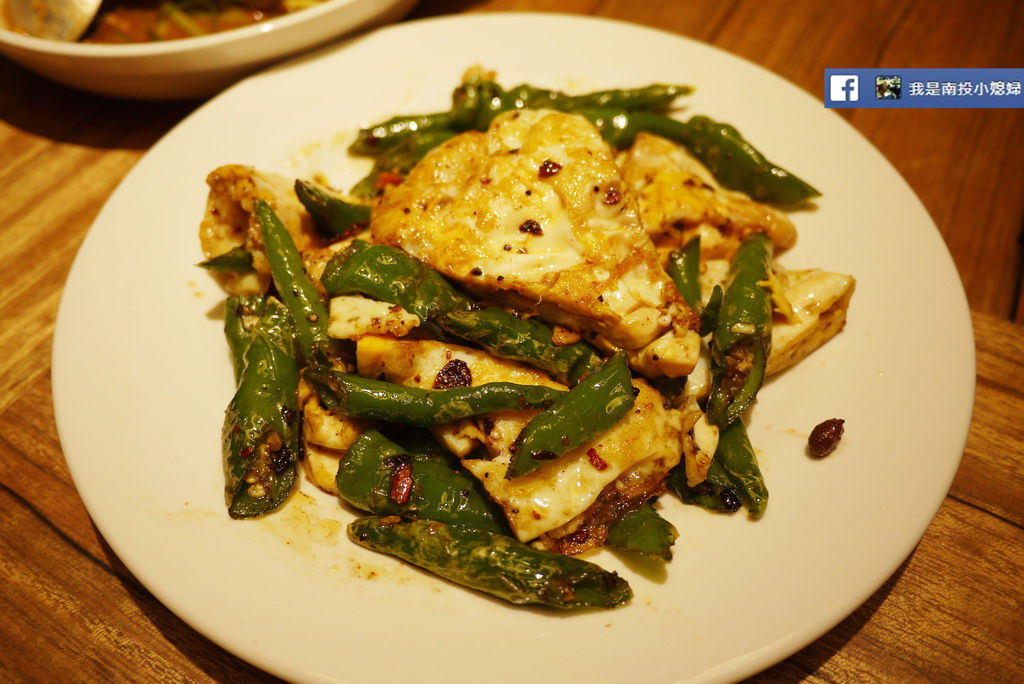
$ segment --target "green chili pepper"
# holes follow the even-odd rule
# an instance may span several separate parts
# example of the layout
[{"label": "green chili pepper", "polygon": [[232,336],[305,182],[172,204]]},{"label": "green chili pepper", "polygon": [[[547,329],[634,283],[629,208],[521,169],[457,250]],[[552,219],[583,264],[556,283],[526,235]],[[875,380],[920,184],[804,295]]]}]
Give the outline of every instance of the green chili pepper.
[{"label": "green chili pepper", "polygon": [[325,407],[330,411],[357,418],[381,420],[406,425],[425,427],[492,412],[506,410],[545,409],[567,392],[547,387],[503,382],[487,383],[475,386],[440,389],[426,389],[406,386],[319,367],[307,367],[302,374],[314,388]]},{"label": "green chili pepper", "polygon": [[509,480],[528,473],[613,427],[635,404],[635,396],[625,354],[620,351],[606,361],[602,367],[585,378],[547,410],[537,415],[524,426],[516,440],[506,476]]},{"label": "green chili pepper", "polygon": [[653,503],[647,502],[640,507],[629,512],[619,521],[611,526],[605,543],[608,546],[668,561],[672,558],[671,548],[678,536],[676,528],[669,522],[660,516],[654,507]]},{"label": "green chili pepper", "polygon": [[349,448],[339,466],[336,482],[341,498],[358,509],[378,515],[398,515],[431,520],[504,534],[510,533],[503,511],[488,495],[479,480],[460,467],[458,459],[435,444],[429,434],[415,436],[408,450],[373,429],[361,434]]},{"label": "green chili pepper", "polygon": [[718,461],[726,475],[732,483],[753,517],[758,518],[764,514],[768,500],[768,492],[753,448],[742,420],[736,420],[726,428],[720,431],[718,445],[713,461]]},{"label": "green chili pepper", "polygon": [[253,260],[252,255],[244,246],[240,246],[199,263],[198,265],[210,272],[219,273],[225,272],[242,273],[253,271]]},{"label": "green chili pepper", "polygon": [[[283,304],[271,297],[253,311],[253,316],[239,315],[239,300],[230,298],[226,315],[231,327],[227,332],[233,350],[245,347],[236,392],[227,409],[222,434],[223,456],[229,514],[235,518],[257,517],[276,509],[289,495],[296,481],[296,462],[301,457],[300,428],[297,394],[299,376],[291,318]],[[248,343],[243,342],[246,334],[250,336]]]},{"label": "green chili pepper", "polygon": [[772,310],[769,290],[764,284],[768,279],[772,256],[772,241],[763,233],[753,233],[742,242],[731,265],[729,279],[711,341],[712,365],[712,386],[707,408],[708,419],[714,424],[723,427],[733,422],[753,400],[764,379],[766,360],[770,351]]},{"label": "green chili pepper", "polygon": [[678,291],[687,303],[700,317],[700,332],[706,333],[715,327],[723,296],[721,286],[715,285],[707,303],[702,302],[699,278],[700,252],[700,237],[698,236],[689,241],[684,247],[677,248],[670,253],[666,267],[666,272],[672,279]]},{"label": "green chili pepper", "polygon": [[245,354],[256,333],[260,328],[260,320],[266,311],[267,297],[262,295],[237,295],[229,297],[225,304],[225,315],[224,330],[232,361],[236,386],[240,379],[245,366]]},{"label": "green chili pepper", "polygon": [[377,156],[408,137],[426,131],[444,131],[453,130],[452,119],[450,112],[443,112],[434,114],[405,116],[398,116],[359,130],[356,139],[348,148],[351,153],[361,155]]},{"label": "green chili pepper", "polygon": [[525,84],[506,90],[495,82],[475,77],[457,86],[452,93],[452,106],[449,111],[422,115],[398,116],[360,130],[348,150],[354,154],[377,156],[411,136],[424,132],[485,130],[497,114],[517,109],[536,109],[543,108],[569,112],[582,109],[613,108],[656,111],[665,109],[677,98],[692,92],[692,87],[660,84],[631,89],[614,89],[578,95],[571,95],[557,91],[537,88]]},{"label": "green chili pepper", "polygon": [[678,291],[693,311],[699,313],[703,309],[699,276],[700,252],[700,237],[698,236],[689,241],[685,246],[677,248],[670,253],[666,267],[666,271],[673,281]]},{"label": "green chili pepper", "polygon": [[586,109],[607,108],[617,108],[625,110],[665,110],[677,97],[691,93],[692,87],[656,84],[634,89],[613,89],[578,95],[570,95],[562,92],[537,88],[523,84],[506,91],[496,83],[482,80],[461,85],[453,95],[453,121],[458,125],[467,126],[484,131],[496,116],[507,111],[523,109],[550,109],[565,112],[575,112]]},{"label": "green chili pepper", "polygon": [[633,595],[628,583],[614,572],[606,571],[593,563],[551,552],[535,549],[508,536],[424,520],[404,521],[395,516],[383,517],[370,516],[355,520],[348,528],[348,535],[353,542],[370,549],[397,557],[456,583],[494,596],[514,604],[537,604],[562,609],[573,609],[587,607],[614,607],[628,602]]},{"label": "green chili pepper", "polygon": [[455,136],[457,132],[447,129],[430,129],[410,133],[377,156],[370,173],[350,189],[353,196],[363,198],[371,198],[380,195],[383,189],[382,185],[393,184],[406,176],[412,169],[428,152]]},{"label": "green chili pepper", "polygon": [[553,339],[554,333],[552,328],[533,318],[523,319],[503,309],[492,308],[479,310],[456,310],[440,314],[433,319],[438,326],[451,335],[476,343],[495,356],[522,362],[550,373],[556,380],[574,386],[580,378],[598,369],[602,363],[602,359],[595,349],[585,342],[563,345],[556,344]]},{"label": "green chili pepper", "polygon": [[346,250],[328,261],[321,278],[321,284],[331,296],[357,294],[397,305],[419,317],[425,326],[442,339],[448,339],[443,330],[434,323],[436,315],[451,311],[468,309],[476,305],[475,300],[459,291],[432,268],[397,248],[384,245],[373,245],[361,240],[354,240]]},{"label": "green chili pepper", "polygon": [[319,292],[306,273],[302,257],[290,235],[271,207],[263,200],[257,199],[254,204],[275,287],[292,316],[301,355],[307,363],[318,361],[331,343],[327,331],[329,312]]},{"label": "green chili pepper", "polygon": [[713,289],[708,301],[704,305],[699,316],[699,328],[702,333],[706,331],[713,331],[717,326],[717,322],[724,296],[724,291],[717,283]]},{"label": "green chili pepper", "polygon": [[744,424],[742,420],[736,420],[727,427],[720,430],[718,444],[705,481],[696,487],[688,487],[686,479],[684,464],[680,464],[671,470],[665,482],[685,503],[698,505],[717,511],[733,512],[745,504],[753,517],[760,518],[766,510],[768,499],[768,492]]},{"label": "green chili pepper", "polygon": [[640,131],[657,134],[683,145],[706,166],[719,183],[728,188],[742,191],[755,200],[783,205],[795,205],[822,194],[800,178],[770,162],[732,126],[714,121],[704,116],[694,116],[685,123],[656,113],[640,111],[631,112],[618,109],[593,109],[579,112],[593,122],[608,143],[619,149],[630,147]]},{"label": "green chili pepper", "polygon": [[371,210],[370,206],[347,202],[336,193],[312,181],[297,179],[294,186],[297,197],[310,214],[318,233],[329,240],[341,239],[367,227],[369,223]]}]

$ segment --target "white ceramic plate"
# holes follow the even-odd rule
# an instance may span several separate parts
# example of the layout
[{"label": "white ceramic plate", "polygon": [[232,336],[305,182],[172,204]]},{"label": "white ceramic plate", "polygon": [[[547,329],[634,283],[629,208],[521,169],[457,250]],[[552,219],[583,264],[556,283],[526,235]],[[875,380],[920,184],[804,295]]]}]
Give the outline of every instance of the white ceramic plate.
[{"label": "white ceramic plate", "polygon": [[40,39],[6,30],[0,17],[0,53],[44,77],[86,91],[119,97],[156,100],[203,97],[214,93],[256,70],[355,31],[397,20],[415,4],[415,0],[325,0],[321,5],[246,27],[188,39],[141,44],[90,44]]},{"label": "white ceramic plate", "polygon": [[[704,45],[661,32],[602,20],[544,15],[480,15],[411,23],[382,30],[246,80],[206,104],[152,149],[113,194],[80,250],[61,304],[53,352],[54,401],[61,440],[76,484],[101,533],[128,568],[168,607],[223,647],[280,676],[300,681],[599,682],[735,679],[769,666],[823,634],[869,598],[911,552],[946,494],[962,453],[973,403],[974,353],[968,309],[954,266],[932,221],[904,181],[874,148],[819,101],[769,72]],[[498,70],[499,81],[581,90],[665,81],[695,84],[685,113],[703,113],[733,123],[770,158],[808,179],[825,193],[815,210],[795,214],[800,242],[783,260],[791,267],[817,266],[857,275],[859,283],[845,331],[820,351],[764,388],[749,427],[772,495],[767,514],[758,522],[708,513],[664,498],[664,512],[681,532],[671,564],[652,568],[602,551],[592,559],[628,578],[637,596],[622,609],[568,615],[509,607],[355,547],[343,535],[350,514],[308,486],[284,511],[259,522],[230,521],[223,506],[219,440],[222,416],[234,386],[219,315],[224,297],[200,269],[197,228],[204,206],[206,172],[224,163],[244,163],[297,176],[320,169],[343,188],[363,174],[342,152],[356,127],[394,114],[443,110],[464,68],[476,62]],[[805,456],[806,436],[816,423],[832,416],[846,419],[846,435],[838,452],[819,462]]]}]

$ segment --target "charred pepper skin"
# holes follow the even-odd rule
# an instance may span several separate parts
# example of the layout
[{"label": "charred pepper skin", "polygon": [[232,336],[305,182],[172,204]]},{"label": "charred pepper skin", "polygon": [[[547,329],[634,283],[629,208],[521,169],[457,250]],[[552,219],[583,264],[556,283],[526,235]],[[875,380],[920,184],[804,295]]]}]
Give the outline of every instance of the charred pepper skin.
[{"label": "charred pepper skin", "polygon": [[470,130],[486,130],[496,115],[512,110],[544,108],[567,112],[598,108],[614,108],[630,111],[639,110],[658,111],[666,109],[675,99],[693,91],[689,86],[657,84],[634,89],[616,89],[576,95],[536,88],[525,84],[506,90],[495,82],[478,78],[461,84],[453,90],[452,105],[450,111],[421,115],[399,116],[360,130],[348,150],[354,154],[376,157],[372,171],[351,189],[354,196],[366,198],[373,197],[381,193],[381,177],[402,178],[429,151],[459,133]]},{"label": "charred pepper skin", "polygon": [[354,240],[346,250],[332,258],[325,267],[321,280],[322,287],[332,296],[356,294],[400,306],[407,311],[416,315],[428,329],[442,339],[449,339],[444,331],[433,322],[434,316],[451,311],[469,309],[478,305],[475,300],[458,290],[434,269],[395,247],[371,244],[361,240]]},{"label": "charred pepper skin", "polygon": [[712,369],[712,385],[707,407],[707,416],[712,423],[723,428],[733,423],[754,399],[764,379],[767,358],[770,352],[772,308],[769,289],[763,284],[768,280],[772,257],[772,242],[765,233],[753,233],[746,238],[737,250],[730,271],[730,278],[711,339]]},{"label": "charred pepper skin", "polygon": [[294,189],[298,198],[311,216],[317,232],[328,241],[337,241],[369,226],[371,206],[348,202],[327,188],[312,181],[297,179],[294,184]]},{"label": "charred pepper skin", "polygon": [[425,132],[485,130],[497,114],[516,109],[545,108],[568,112],[584,109],[605,108],[664,110],[678,97],[691,93],[693,89],[689,86],[658,84],[632,89],[614,89],[578,95],[569,95],[561,92],[536,88],[525,84],[506,90],[495,82],[478,78],[459,85],[452,93],[452,106],[449,111],[423,115],[398,116],[360,130],[348,150],[354,154],[378,156],[409,137]]},{"label": "charred pepper skin", "polygon": [[562,345],[554,343],[554,329],[535,319],[523,319],[504,309],[491,308],[476,310],[457,310],[440,314],[434,319],[437,325],[451,335],[475,343],[495,356],[521,362],[549,373],[554,379],[571,386],[576,384],[582,377],[597,370],[604,360],[592,346],[584,342]]},{"label": "charred pepper skin", "polygon": [[587,109],[604,108],[617,108],[627,110],[664,110],[677,98],[692,92],[692,87],[686,86],[655,84],[633,89],[616,89],[599,91],[578,95],[571,95],[558,91],[542,89],[525,84],[506,90],[493,81],[480,80],[462,84],[453,92],[452,120],[455,125],[484,131],[496,116],[505,112],[522,109],[549,109],[564,112],[575,112]]},{"label": "charred pepper skin", "polygon": [[672,547],[679,534],[672,524],[660,516],[652,503],[648,502],[626,514],[622,519],[611,526],[605,544],[611,547],[670,562],[672,556]]},{"label": "charred pepper skin", "polygon": [[667,273],[673,281],[679,293],[694,312],[701,313],[703,306],[699,278],[700,252],[700,237],[698,236],[690,240],[687,244],[672,251],[669,256],[666,266]]},{"label": "charred pepper skin", "polygon": [[[697,505],[716,511],[731,512],[738,509],[740,503],[746,506],[751,517],[760,519],[766,511],[769,494],[754,451],[749,439],[745,425],[742,420],[737,420],[719,432],[719,441],[705,482],[692,488],[687,485],[685,472],[682,463],[671,470],[665,483],[685,503]],[[729,494],[737,495],[740,500],[730,505]]]},{"label": "charred pepper skin", "polygon": [[315,390],[324,406],[330,411],[357,418],[379,420],[402,425],[426,427],[496,411],[546,408],[568,393],[548,387],[501,382],[487,383],[482,385],[441,389],[423,389],[367,378],[322,367],[307,367],[303,372],[303,376]]},{"label": "charred pepper skin", "polygon": [[512,479],[523,476],[613,427],[634,406],[635,400],[632,382],[625,354],[619,351],[607,360],[600,369],[590,374],[546,410],[536,416],[525,425],[515,442],[506,477]]},{"label": "charred pepper skin", "polygon": [[488,594],[517,605],[538,605],[567,610],[595,607],[610,608],[625,604],[633,597],[627,582],[618,575],[587,561],[533,548],[511,537],[427,520],[403,520],[396,516],[368,516],[356,520],[348,526],[348,535],[354,543],[378,552],[394,556],[456,583]]},{"label": "charred pepper skin", "polygon": [[378,156],[410,136],[427,131],[443,131],[454,130],[451,112],[440,112],[426,115],[400,115],[361,129],[357,133],[356,140],[352,142],[348,149],[353,154],[368,156]]},{"label": "charred pepper skin", "polygon": [[234,518],[249,518],[261,516],[276,509],[288,498],[297,480],[297,461],[301,455],[301,432],[297,398],[299,375],[291,318],[283,304],[274,298],[266,298],[256,310],[258,315],[240,317],[244,298],[231,297],[227,302],[226,329],[233,353],[241,352],[243,363],[234,362],[238,377],[236,393],[227,407],[222,433],[222,445],[225,479],[225,489],[229,515]]},{"label": "charred pepper skin", "polygon": [[302,256],[290,235],[270,205],[258,198],[254,205],[275,287],[292,316],[300,354],[305,363],[321,362],[332,341],[327,332],[329,312],[318,290],[306,273]]},{"label": "charred pepper skin", "polygon": [[260,328],[260,321],[267,308],[267,295],[236,295],[228,297],[225,303],[225,313],[224,330],[232,362],[236,387],[245,368],[245,353],[255,334]]},{"label": "charred pepper skin", "polygon": [[728,188],[741,191],[758,201],[786,206],[800,204],[821,195],[819,191],[802,179],[769,161],[732,126],[697,114],[685,122],[651,112],[610,109],[594,109],[579,111],[595,125],[609,144],[620,149],[630,147],[639,132],[648,132],[667,138],[684,146],[705,165],[719,183]]},{"label": "charred pepper skin", "polygon": [[671,252],[667,261],[666,270],[680,294],[692,309],[699,314],[699,329],[703,335],[715,328],[724,292],[720,286],[715,285],[707,303],[702,301],[699,279],[700,253],[700,236],[691,239],[685,246],[676,249]]},{"label": "charred pepper skin", "polygon": [[[429,433],[403,440],[408,448],[397,443],[376,430],[369,430],[358,437],[339,464],[336,482],[341,498],[357,509],[377,515],[393,515],[431,520],[502,534],[510,534],[503,511],[488,496],[479,480],[460,467],[458,459],[434,443]],[[395,478],[404,472],[409,479],[408,488],[402,496],[396,496]]]},{"label": "charred pepper skin", "polygon": [[254,271],[252,254],[244,246],[239,246],[219,255],[210,258],[197,265],[212,273],[244,273]]}]

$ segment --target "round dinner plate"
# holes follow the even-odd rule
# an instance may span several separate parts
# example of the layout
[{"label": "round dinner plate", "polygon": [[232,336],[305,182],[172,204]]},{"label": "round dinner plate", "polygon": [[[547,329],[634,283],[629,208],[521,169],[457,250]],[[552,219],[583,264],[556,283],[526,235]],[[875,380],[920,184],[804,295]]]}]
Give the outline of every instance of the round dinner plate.
[{"label": "round dinner plate", "polygon": [[[135,576],[177,615],[224,648],[279,676],[295,681],[368,682],[649,682],[734,680],[770,666],[822,635],[872,595],[909,555],[936,513],[957,469],[971,416],[975,379],[973,338],[965,296],[950,256],[926,211],[902,178],[868,142],[820,101],[770,72],[703,44],[652,29],[599,19],[545,14],[483,14],[419,21],[385,28],[249,78],[205,104],[151,149],[114,192],[80,248],[61,302],[53,349],[53,394],[60,439],[77,488],[100,533]],[[680,531],[671,563],[657,565],[602,551],[586,557],[628,579],[636,597],[619,609],[571,613],[512,607],[355,546],[344,535],[353,513],[307,483],[282,511],[257,521],[231,521],[225,510],[219,438],[225,408],[233,392],[232,370],[222,332],[223,293],[201,269],[198,227],[205,205],[207,172],[234,162],[296,177],[322,173],[333,186],[349,187],[367,168],[344,152],[357,127],[397,114],[444,110],[464,70],[475,63],[493,70],[506,87],[524,82],[578,92],[659,82],[693,84],[696,92],[681,101],[681,117],[699,113],[733,124],[770,159],[813,183],[823,194],[814,207],[793,213],[799,242],[780,258],[790,268],[819,267],[858,278],[846,330],[799,365],[765,384],[748,424],[772,498],[762,520],[714,514],[662,496],[660,510]],[[819,461],[805,455],[807,435],[819,421],[843,417],[847,431],[837,452]]]}]

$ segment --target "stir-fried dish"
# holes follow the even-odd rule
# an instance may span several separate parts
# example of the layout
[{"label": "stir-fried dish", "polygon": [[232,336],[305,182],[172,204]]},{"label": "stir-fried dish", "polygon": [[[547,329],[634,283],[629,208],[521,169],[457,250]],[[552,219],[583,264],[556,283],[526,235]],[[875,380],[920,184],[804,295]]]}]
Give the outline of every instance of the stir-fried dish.
[{"label": "stir-fried dish", "polygon": [[323,0],[105,0],[97,17],[84,36],[81,42],[98,43],[139,43],[179,39],[204,35],[246,26],[319,4]]},{"label": "stir-fried dish", "polygon": [[292,179],[237,164],[214,169],[200,235],[205,267],[227,291],[225,330],[234,363],[237,390],[227,410],[222,439],[228,511],[236,519],[267,515],[285,503],[303,476],[360,515],[347,529],[351,541],[511,602],[567,608],[621,605],[633,595],[625,579],[577,556],[604,545],[668,561],[678,532],[655,505],[663,495],[726,514],[745,509],[754,520],[765,513],[769,493],[744,425],[764,379],[797,363],[842,330],[855,283],[852,276],[818,270],[786,271],[774,257],[797,243],[796,228],[785,212],[819,195],[811,185],[767,160],[732,127],[698,115],[684,121],[669,117],[671,105],[691,88],[661,85],[574,95],[523,85],[506,91],[491,74],[474,67],[455,90],[449,111],[391,119],[361,130],[349,152],[374,158],[372,173],[346,192],[311,178]]}]

